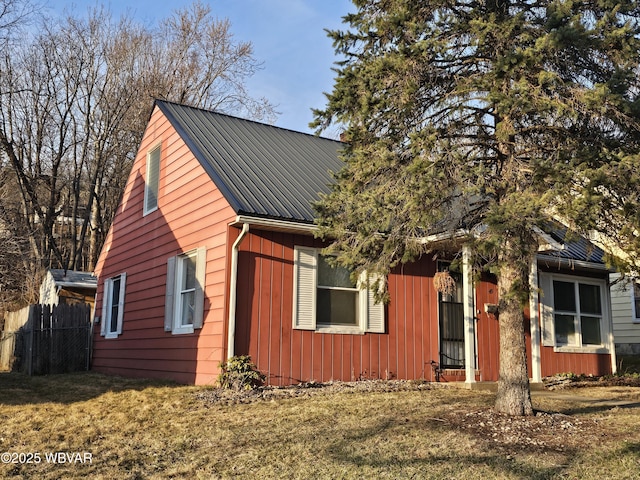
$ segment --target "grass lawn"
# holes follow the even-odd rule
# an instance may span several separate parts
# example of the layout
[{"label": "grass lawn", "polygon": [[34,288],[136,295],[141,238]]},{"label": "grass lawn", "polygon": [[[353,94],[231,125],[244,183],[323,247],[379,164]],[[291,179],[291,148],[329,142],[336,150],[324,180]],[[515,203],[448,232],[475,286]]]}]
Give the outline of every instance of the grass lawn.
[{"label": "grass lawn", "polygon": [[[582,397],[534,396],[534,407],[546,413],[525,420],[500,417],[492,413],[493,393],[452,388],[430,387],[397,391],[347,389],[285,398],[252,398],[221,402],[213,389],[103,376],[91,373],[36,377],[5,373],[0,376],[0,478],[89,478],[93,479],[200,478],[400,479],[405,478],[428,479],[640,479],[640,388],[623,386],[571,389],[571,393]],[[602,404],[601,399],[627,401],[625,405]]]}]

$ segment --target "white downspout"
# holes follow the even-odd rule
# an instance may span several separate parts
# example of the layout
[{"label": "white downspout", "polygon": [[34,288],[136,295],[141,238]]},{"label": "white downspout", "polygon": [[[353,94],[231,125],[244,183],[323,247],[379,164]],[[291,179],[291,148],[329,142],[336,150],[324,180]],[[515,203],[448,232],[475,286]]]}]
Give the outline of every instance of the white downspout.
[{"label": "white downspout", "polygon": [[463,281],[463,293],[464,325],[465,365],[465,383],[470,384],[475,383],[475,324],[474,290],[470,246],[464,245],[462,249],[463,267],[462,271]]},{"label": "white downspout", "polygon": [[[605,302],[608,307],[607,311],[608,317],[608,343],[610,354],[611,368],[614,375],[617,373],[617,357],[615,347],[614,331],[612,310],[611,297],[611,285],[609,279],[609,275],[607,275],[606,286],[604,292],[605,298]],[[633,286],[632,288],[632,294],[633,292]],[[633,314],[633,308],[632,311]]]},{"label": "white downspout", "polygon": [[249,230],[249,224],[245,222],[239,235],[232,246],[230,279],[229,296],[228,336],[228,353],[227,358],[232,358],[235,354],[234,349],[235,337],[236,315],[237,283],[237,269],[239,245],[243,238]]}]

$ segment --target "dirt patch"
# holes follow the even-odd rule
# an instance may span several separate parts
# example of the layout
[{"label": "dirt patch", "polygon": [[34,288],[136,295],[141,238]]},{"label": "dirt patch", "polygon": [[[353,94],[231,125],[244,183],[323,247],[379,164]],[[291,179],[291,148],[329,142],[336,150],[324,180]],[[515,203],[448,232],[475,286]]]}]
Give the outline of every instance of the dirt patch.
[{"label": "dirt patch", "polygon": [[[290,398],[295,398],[344,393],[413,391],[448,388],[452,387],[447,384],[430,382],[418,380],[367,380],[352,382],[329,382],[325,383],[311,382],[282,387],[265,386],[249,390],[237,390],[216,388],[197,393],[199,399],[216,404],[239,404]],[[604,387],[623,386],[640,387],[640,375],[624,376],[592,377],[570,375],[561,375],[552,377],[544,378],[545,390],[555,390],[590,387]]]},{"label": "dirt patch", "polygon": [[500,414],[490,409],[485,409],[462,413],[458,412],[447,415],[445,419],[448,423],[463,431],[467,432],[481,442],[508,454],[514,454],[521,451],[536,452],[550,452],[565,453],[581,446],[592,444],[607,435],[606,430],[598,420],[580,418],[557,413],[536,412],[535,416],[515,417]]},{"label": "dirt patch", "polygon": [[232,390],[216,388],[197,393],[197,397],[208,402],[225,405],[251,403],[259,401],[267,401],[291,398],[297,398],[324,395],[377,392],[416,391],[440,388],[449,388],[445,385],[423,381],[389,380],[367,380],[354,382],[332,382],[324,383],[310,382],[284,387],[278,387],[266,386],[251,390]]},{"label": "dirt patch", "polygon": [[640,387],[640,375],[636,374],[624,375],[611,375],[598,377],[582,375],[564,374],[554,376],[543,379],[546,389],[551,390],[555,390],[571,388],[598,387],[629,386],[627,387]]}]

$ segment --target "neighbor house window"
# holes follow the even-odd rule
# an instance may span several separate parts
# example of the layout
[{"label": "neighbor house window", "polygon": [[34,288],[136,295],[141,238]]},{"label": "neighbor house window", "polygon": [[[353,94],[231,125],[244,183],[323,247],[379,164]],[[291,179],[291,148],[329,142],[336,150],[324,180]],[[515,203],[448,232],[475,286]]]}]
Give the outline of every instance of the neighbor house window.
[{"label": "neighbor house window", "polygon": [[372,291],[360,287],[351,277],[351,272],[344,267],[331,265],[328,258],[320,254],[319,249],[303,247],[294,247],[294,328],[314,330],[329,333],[345,333],[384,332],[384,306],[380,303],[376,303]]},{"label": "neighbor house window", "polygon": [[144,198],[144,215],[150,213],[158,208],[159,175],[160,171],[160,144],[147,153],[147,159],[145,185]]},{"label": "neighbor house window", "polygon": [[638,284],[636,280],[633,283],[633,290],[634,312],[634,321],[636,322],[640,322],[640,284]]},{"label": "neighbor house window", "polygon": [[543,308],[544,322],[543,343],[563,349],[585,349],[590,350],[608,348],[608,310],[605,281],[587,278],[576,278],[565,275],[542,275],[541,286],[543,290]]},{"label": "neighbor house window", "polygon": [[119,275],[108,279],[104,281],[102,315],[101,334],[107,338],[115,338],[122,333],[122,328],[124,308],[125,287],[127,274],[123,273]]},{"label": "neighbor house window", "polygon": [[206,251],[203,247],[189,252],[172,257],[167,262],[167,282],[165,322],[165,330],[170,331],[175,334],[193,333],[195,329],[202,327],[203,317],[204,288],[206,256]]}]

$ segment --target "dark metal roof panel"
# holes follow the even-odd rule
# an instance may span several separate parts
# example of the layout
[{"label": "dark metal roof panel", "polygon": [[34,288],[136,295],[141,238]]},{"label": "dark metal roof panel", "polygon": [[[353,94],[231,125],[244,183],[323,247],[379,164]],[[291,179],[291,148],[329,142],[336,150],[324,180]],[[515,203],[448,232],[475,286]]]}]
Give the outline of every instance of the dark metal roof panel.
[{"label": "dark metal roof panel", "polygon": [[605,252],[587,239],[583,237],[577,237],[574,235],[566,239],[566,229],[556,227],[550,234],[554,239],[563,244],[564,250],[552,250],[544,252],[545,255],[555,257],[562,259],[594,263],[605,265]]},{"label": "dark metal roof panel", "polygon": [[86,272],[60,269],[50,269],[51,274],[56,284],[64,286],[73,286],[71,285],[81,286],[89,288],[93,287],[97,287],[97,277],[90,273]]},{"label": "dark metal roof panel", "polygon": [[333,180],[330,171],[337,171],[343,166],[338,156],[343,143],[336,141],[213,112],[157,100],[156,104],[168,118],[235,211],[240,213],[307,222],[313,222],[314,213],[310,203],[319,199],[319,193],[328,193]]}]

